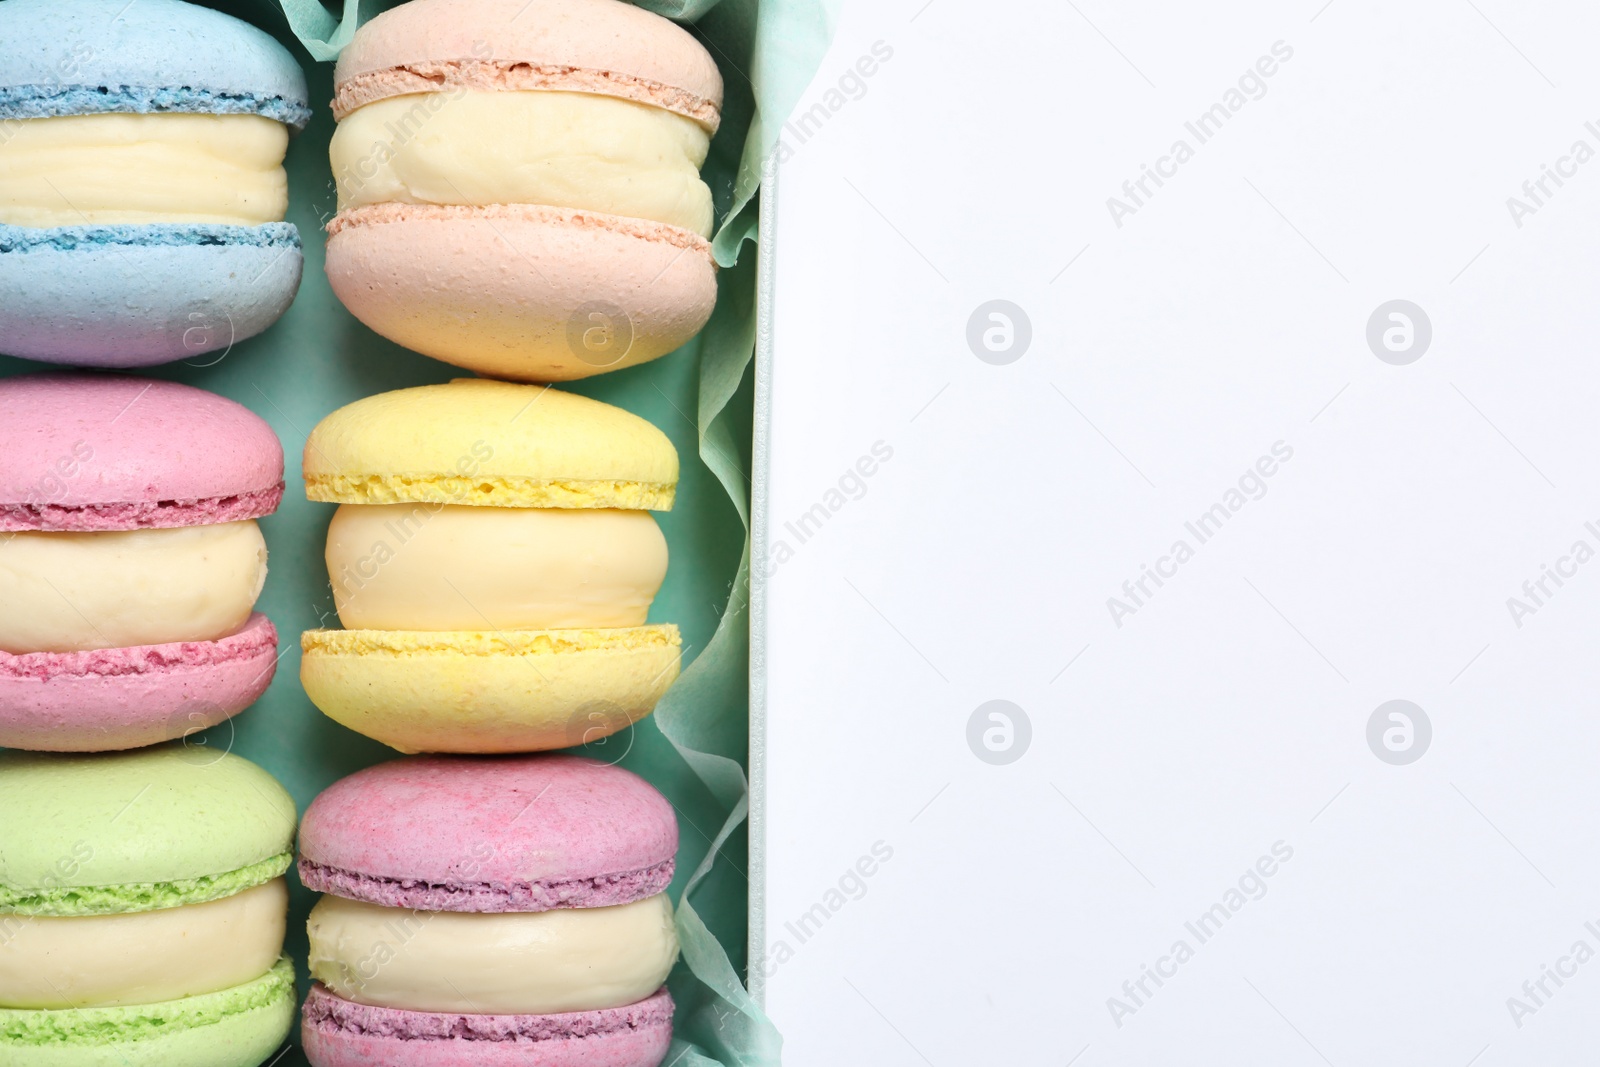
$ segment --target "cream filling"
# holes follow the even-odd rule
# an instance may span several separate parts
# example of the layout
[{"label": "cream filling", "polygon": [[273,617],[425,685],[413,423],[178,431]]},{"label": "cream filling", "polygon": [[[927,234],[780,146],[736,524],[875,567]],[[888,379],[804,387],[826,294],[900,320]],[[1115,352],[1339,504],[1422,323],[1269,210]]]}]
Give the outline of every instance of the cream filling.
[{"label": "cream filling", "polygon": [[288,898],[285,881],[281,878],[223,899],[162,910],[108,915],[65,917],[0,915],[0,1008],[49,1009],[153,1003],[223,990],[265,975],[281,954],[286,927]]},{"label": "cream filling", "polygon": [[266,577],[267,548],[255,520],[167,529],[97,532],[24,532],[0,537],[0,650],[12,653],[81,651],[102,648],[216,639],[239,631],[248,619]]},{"label": "cream filling", "polygon": [[324,895],[308,920],[310,974],[338,995],[359,1003],[420,1011],[478,1014],[541,1014],[626,1006],[650,996],[664,981],[678,954],[671,903],[663,893],[628,905],[525,913],[422,912]]},{"label": "cream filling", "polygon": [[709,134],[691,119],[657,108],[595,94],[542,91],[464,91],[403,95],[364,105],[338,124],[329,149],[341,210],[388,202],[443,205],[533,204],[585,210],[657,221],[710,236],[712,221],[712,194],[698,174],[708,152]]},{"label": "cream filling", "polygon": [[649,512],[611,509],[540,509],[404,503],[383,505],[342,505],[330,524],[326,560],[340,622],[348,629],[440,631],[604,628],[642,625],[667,570],[668,554],[664,537]]},{"label": "cream filling", "polygon": [[176,113],[144,114],[117,113],[18,120],[7,124],[0,137],[0,223],[39,228],[99,224],[194,222],[253,226],[284,219],[287,208],[287,177],[283,166],[288,136],[285,125],[262,116]]}]

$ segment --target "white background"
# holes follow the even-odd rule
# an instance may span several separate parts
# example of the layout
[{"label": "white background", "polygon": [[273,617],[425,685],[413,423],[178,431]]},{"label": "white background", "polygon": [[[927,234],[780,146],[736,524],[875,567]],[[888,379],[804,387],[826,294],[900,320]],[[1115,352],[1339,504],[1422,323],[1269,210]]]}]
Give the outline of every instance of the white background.
[{"label": "white background", "polygon": [[[766,830],[766,998],[791,1064],[955,1065],[1567,1065],[1592,1059],[1600,1013],[1600,959],[1588,962],[1518,1027],[1506,1003],[1600,924],[1599,560],[1590,562],[1517,627],[1506,603],[1600,519],[1600,367],[1596,363],[1598,158],[1516,226],[1506,202],[1600,121],[1600,17],[1590,4],[1471,0],[1165,3],[856,0],[803,107],[816,103],[880,40],[894,53],[781,167],[775,270],[769,537],[795,550],[768,578]],[[1140,610],[1115,625],[1106,601],[1157,558],[1279,440],[1294,456]],[[1367,318],[1391,298],[1420,304],[1433,327],[1432,346],[1410,366],[1382,363],[1366,344]],[[968,747],[968,717],[990,699],[1015,701],[1031,721],[1032,743],[1015,763],[988,765]],[[1368,716],[1391,698],[1424,708],[1434,737],[1417,762],[1390,766],[1367,746]],[[981,362],[965,340],[973,309],[997,297],[1025,309],[1033,341],[1009,366]],[[1203,946],[1185,929],[1280,840],[1294,856]],[[1294,53],[1208,144],[1184,130],[1280,40]],[[803,545],[784,531],[880,440],[894,455]],[[1195,156],[1118,228],[1105,202],[1182,137]],[[803,943],[786,930],[881,840],[894,854]],[[1195,955],[1117,1026],[1107,1002],[1182,937]]]}]

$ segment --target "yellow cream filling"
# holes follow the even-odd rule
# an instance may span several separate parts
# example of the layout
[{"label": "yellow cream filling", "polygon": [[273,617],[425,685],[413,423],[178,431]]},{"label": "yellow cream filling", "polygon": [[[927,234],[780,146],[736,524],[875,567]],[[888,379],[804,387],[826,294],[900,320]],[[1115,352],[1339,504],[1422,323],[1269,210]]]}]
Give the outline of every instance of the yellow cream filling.
[{"label": "yellow cream filling", "polygon": [[630,627],[642,625],[667,572],[668,554],[665,539],[649,512],[608,509],[513,508],[406,503],[379,505],[341,505],[330,525],[325,558],[341,623],[348,629],[435,631],[499,631]]},{"label": "yellow cream filling", "polygon": [[19,120],[7,126],[8,137],[0,138],[0,223],[36,228],[106,224],[194,222],[253,226],[284,219],[287,207],[287,180],[283,165],[288,135],[285,125],[261,116],[175,113],[129,114],[117,113]]},{"label": "yellow cream filling", "polygon": [[397,96],[362,106],[339,123],[329,148],[341,210],[389,202],[441,205],[531,204],[592,211],[661,222],[709,236],[712,223],[712,194],[698,174],[708,152],[709,136],[694,120],[657,108],[595,94],[542,91],[459,91]]},{"label": "yellow cream filling", "polygon": [[0,651],[15,653],[80,651],[112,647],[212,640],[237,632],[248,619],[266,578],[267,548],[256,523],[249,521],[163,529],[97,532],[23,532],[0,537]]},{"label": "yellow cream filling", "polygon": [[324,896],[308,918],[310,975],[344,998],[360,1003],[418,1011],[482,1014],[545,1014],[625,1006],[649,997],[664,981],[678,954],[671,904],[664,893],[638,902],[619,906],[524,913],[422,912]]},{"label": "yellow cream filling", "polygon": [[266,973],[281,955],[287,919],[287,889],[281,878],[226,898],[163,910],[95,916],[56,917],[0,915],[0,1008],[49,1009],[153,1003],[213,992],[249,982]]}]

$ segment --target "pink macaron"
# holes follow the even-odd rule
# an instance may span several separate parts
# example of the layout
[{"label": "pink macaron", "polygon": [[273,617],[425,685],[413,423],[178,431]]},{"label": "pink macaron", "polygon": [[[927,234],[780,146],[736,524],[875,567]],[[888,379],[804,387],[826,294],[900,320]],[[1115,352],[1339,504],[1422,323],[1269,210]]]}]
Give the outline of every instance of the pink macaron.
[{"label": "pink macaron", "polygon": [[253,703],[272,680],[278,638],[271,622],[252,608],[265,574],[265,547],[253,520],[275,511],[283,491],[283,449],[268,424],[237,402],[172,382],[96,374],[47,374],[0,379],[0,602],[0,746],[53,751],[103,751],[151,745],[219,723]]},{"label": "pink macaron", "polygon": [[500,757],[413,757],[369,768],[336,783],[314,800],[301,823],[299,873],[305,885],[326,894],[308,921],[312,991],[303,1011],[303,1046],[313,1067],[656,1067],[670,1046],[673,1003],[663,984],[678,951],[666,889],[672,880],[678,835],[671,803],[638,776],[609,764],[562,754]]}]

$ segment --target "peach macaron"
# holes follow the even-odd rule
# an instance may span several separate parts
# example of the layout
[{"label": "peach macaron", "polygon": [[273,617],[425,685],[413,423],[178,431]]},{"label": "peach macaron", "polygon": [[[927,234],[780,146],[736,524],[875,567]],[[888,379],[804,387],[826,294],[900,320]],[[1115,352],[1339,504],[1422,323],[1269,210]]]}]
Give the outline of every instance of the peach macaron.
[{"label": "peach macaron", "polygon": [[340,209],[329,225],[326,271],[336,295],[355,316],[377,332],[424,355],[499,378],[526,381],[570,381],[656,359],[688,341],[707,321],[716,299],[716,270],[711,250],[713,195],[699,174],[721,116],[723,85],[716,63],[692,35],[670,21],[619,0],[415,0],[378,15],[358,30],[336,65],[334,111],[339,123],[330,150]]}]

